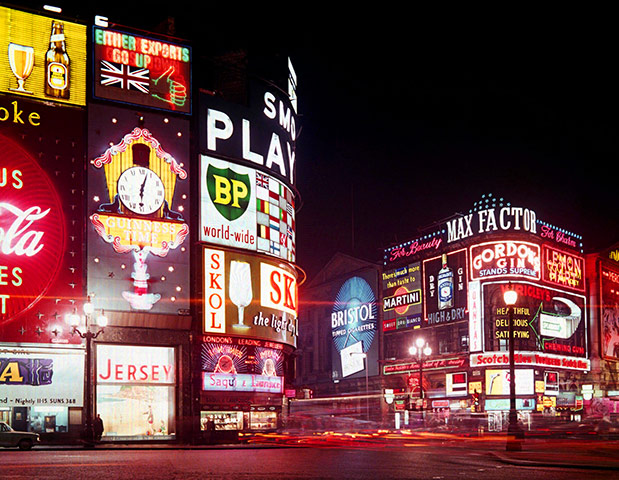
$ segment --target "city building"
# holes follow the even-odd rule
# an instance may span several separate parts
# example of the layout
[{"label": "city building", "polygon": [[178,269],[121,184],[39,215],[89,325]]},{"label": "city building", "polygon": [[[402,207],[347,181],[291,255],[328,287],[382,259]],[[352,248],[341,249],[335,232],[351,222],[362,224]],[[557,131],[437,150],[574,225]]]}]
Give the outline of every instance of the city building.
[{"label": "city building", "polygon": [[34,13],[2,6],[0,10],[0,63],[4,72],[0,86],[0,141],[5,160],[0,171],[0,386],[0,419],[18,429],[39,432],[45,442],[95,442],[94,419],[103,418],[102,442],[191,442],[232,440],[242,431],[276,429],[280,424],[285,390],[294,377],[292,357],[297,341],[297,284],[305,279],[296,262],[297,152],[296,74],[288,57],[267,58],[242,51],[223,54],[200,52],[200,67],[194,77],[193,48],[186,40],[117,24],[98,15],[91,26],[65,18],[61,12]]},{"label": "city building", "polygon": [[276,62],[268,78],[285,79],[277,84],[262,77],[261,63],[248,52],[234,51],[214,57],[214,61],[203,66],[204,81],[201,85],[197,110],[199,152],[196,156],[199,209],[194,260],[196,321],[194,325],[194,368],[195,410],[199,428],[198,441],[214,442],[235,441],[242,432],[274,430],[281,426],[286,391],[290,391],[294,375],[293,354],[297,346],[298,330],[298,284],[304,280],[303,272],[296,267],[296,211],[301,199],[297,190],[297,163],[296,140],[299,127],[296,109],[296,75],[288,58]]},{"label": "city building", "polygon": [[289,426],[327,428],[335,422],[339,426],[359,426],[364,421],[380,421],[380,410],[379,393],[381,389],[379,374],[380,338],[379,278],[381,265],[338,253],[302,288],[299,315],[300,336],[295,383],[296,387],[295,397],[289,400]]},{"label": "city building", "polygon": [[3,155],[0,178],[0,419],[18,429],[38,432],[43,440],[69,441],[80,436],[82,426],[83,392],[85,350],[64,319],[84,302],[83,254],[83,161],[86,145],[82,130],[86,120],[86,59],[87,27],[80,23],[0,6],[0,66],[2,73],[0,84],[0,149]]},{"label": "city building", "polygon": [[591,370],[580,386],[580,391],[583,398],[584,408],[588,415],[609,420],[616,421],[619,416],[619,373],[618,369],[619,355],[619,243],[606,249],[586,255],[587,290],[589,295],[589,313],[592,319],[591,342]]}]

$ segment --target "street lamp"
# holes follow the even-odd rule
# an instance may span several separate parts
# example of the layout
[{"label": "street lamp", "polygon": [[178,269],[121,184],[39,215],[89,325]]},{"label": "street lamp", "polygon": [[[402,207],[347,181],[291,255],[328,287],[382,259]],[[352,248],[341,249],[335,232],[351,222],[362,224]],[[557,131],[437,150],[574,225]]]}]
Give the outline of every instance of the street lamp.
[{"label": "street lamp", "polygon": [[521,451],[521,444],[522,432],[519,427],[517,414],[516,403],[515,353],[514,338],[513,310],[518,298],[518,294],[512,287],[511,282],[504,294],[504,301],[509,309],[509,325],[508,334],[509,338],[508,342],[509,350],[509,371],[510,379],[509,383],[510,391],[510,404],[509,415],[508,438],[506,446],[506,450],[511,451]]},{"label": "street lamp", "polygon": [[86,340],[86,368],[85,373],[86,377],[85,412],[84,438],[85,442],[84,446],[91,449],[94,445],[94,434],[92,420],[92,397],[91,393],[92,389],[91,366],[91,352],[92,340],[98,337],[104,330],[104,328],[107,324],[107,320],[102,309],[100,316],[97,316],[96,321],[99,328],[96,332],[90,332],[89,325],[94,311],[94,307],[90,300],[89,296],[87,302],[83,305],[84,315],[84,329],[80,331],[81,325],[81,316],[77,313],[77,309],[74,309],[73,313],[66,316],[66,321],[72,328],[72,333],[76,334]]},{"label": "street lamp", "polygon": [[357,355],[362,357],[365,361],[365,380],[366,402],[366,418],[369,422],[370,417],[369,408],[369,399],[368,376],[368,358],[367,353],[363,352],[350,352],[351,356]]},{"label": "street lamp", "polygon": [[427,358],[431,355],[432,351],[431,347],[429,345],[422,337],[418,337],[415,342],[415,345],[409,348],[409,354],[414,357],[416,357],[419,365],[419,381],[421,404],[422,416],[422,420],[425,426],[424,394],[423,383],[423,363],[424,357]]}]

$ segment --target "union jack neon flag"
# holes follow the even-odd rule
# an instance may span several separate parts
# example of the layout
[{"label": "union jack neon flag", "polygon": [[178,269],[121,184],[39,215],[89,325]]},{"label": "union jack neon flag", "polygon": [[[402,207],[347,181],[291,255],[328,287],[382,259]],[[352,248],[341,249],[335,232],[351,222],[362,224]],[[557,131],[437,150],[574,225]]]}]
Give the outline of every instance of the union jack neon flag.
[{"label": "union jack neon flag", "polygon": [[101,75],[101,85],[142,92],[149,95],[150,73],[148,69],[120,64],[107,61],[100,61]]}]

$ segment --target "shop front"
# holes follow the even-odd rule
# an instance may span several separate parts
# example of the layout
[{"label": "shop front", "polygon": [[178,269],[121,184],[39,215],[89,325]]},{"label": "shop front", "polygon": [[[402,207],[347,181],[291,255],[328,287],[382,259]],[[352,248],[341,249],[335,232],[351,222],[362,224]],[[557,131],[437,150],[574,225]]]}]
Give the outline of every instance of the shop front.
[{"label": "shop front", "polygon": [[205,440],[215,442],[225,439],[237,438],[238,433],[275,430],[281,425],[282,401],[284,390],[285,369],[291,348],[282,344],[263,340],[239,337],[206,335],[200,345],[201,376],[200,417],[200,430]]},{"label": "shop front", "polygon": [[97,344],[96,379],[96,412],[103,419],[105,428],[102,441],[112,441],[175,440],[177,436],[177,354],[175,346],[152,346]]},{"label": "shop front", "polygon": [[84,351],[76,348],[0,346],[0,420],[7,423],[16,430],[37,432],[41,435],[41,439],[47,443],[57,443],[76,438],[80,435],[83,403]]}]

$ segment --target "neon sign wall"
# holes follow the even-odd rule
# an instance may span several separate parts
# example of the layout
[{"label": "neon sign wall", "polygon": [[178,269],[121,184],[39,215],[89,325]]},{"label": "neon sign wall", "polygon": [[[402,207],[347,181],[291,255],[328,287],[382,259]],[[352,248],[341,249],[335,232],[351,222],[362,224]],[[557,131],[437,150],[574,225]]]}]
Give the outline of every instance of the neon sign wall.
[{"label": "neon sign wall", "polygon": [[543,255],[543,279],[547,282],[558,286],[570,288],[580,291],[585,291],[584,274],[584,258],[575,254],[561,251],[548,246],[544,246]]},{"label": "neon sign wall", "polygon": [[125,32],[94,27],[93,33],[94,55],[94,95],[100,98],[135,104],[183,113],[191,113],[191,51],[189,47]]}]

